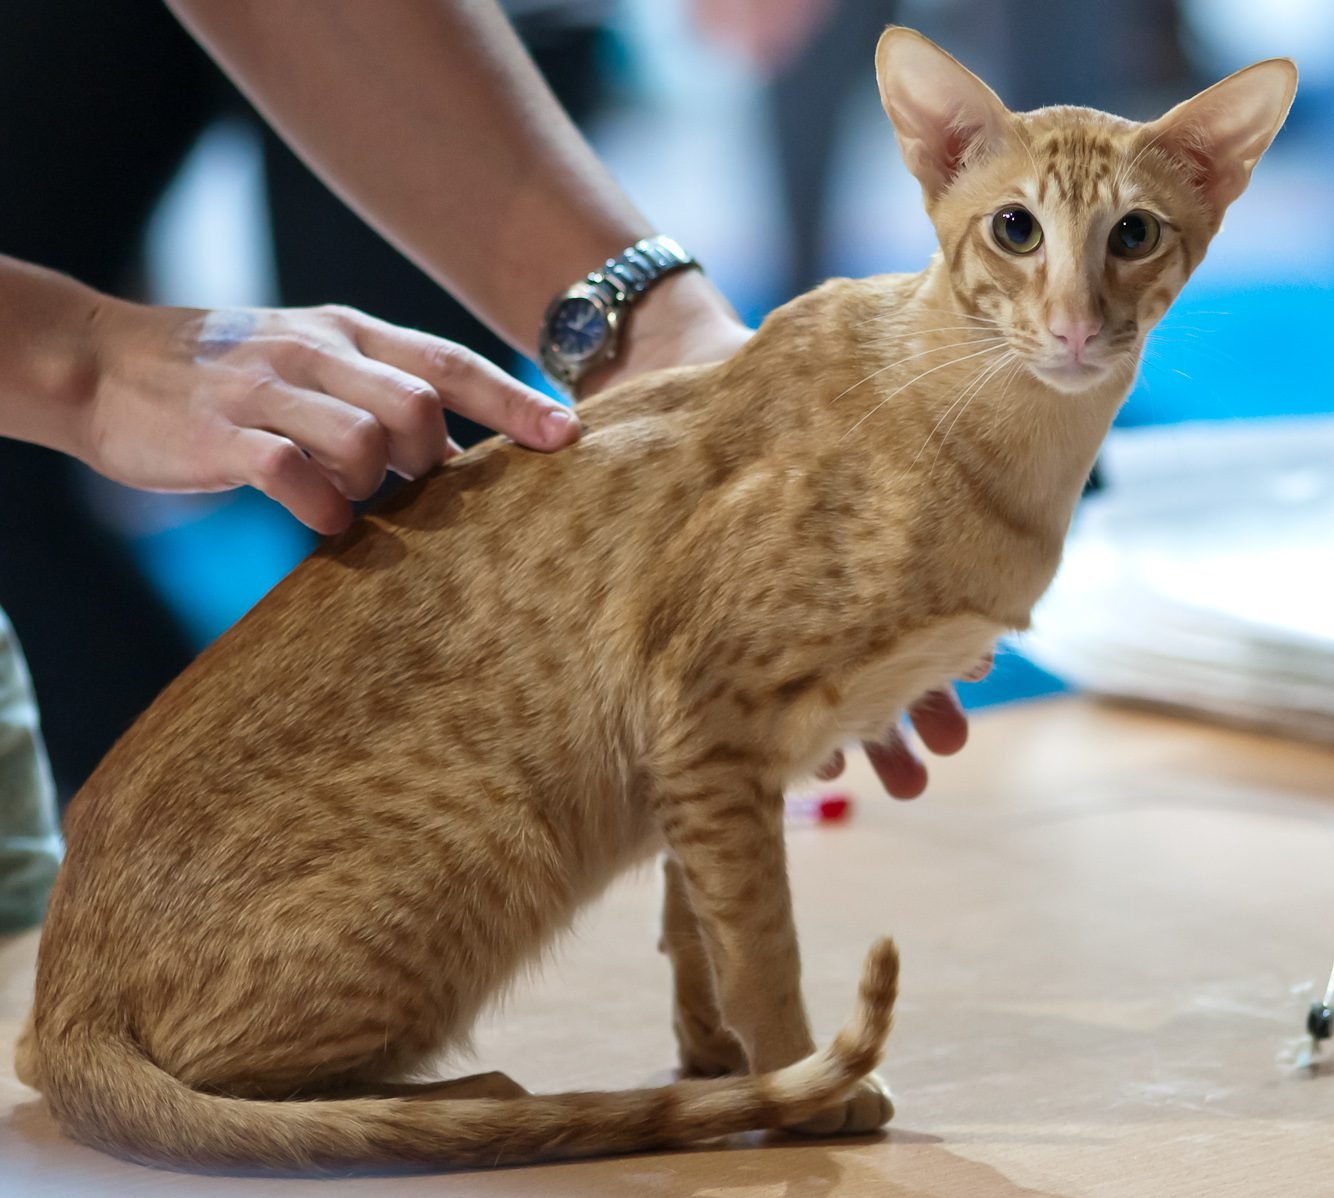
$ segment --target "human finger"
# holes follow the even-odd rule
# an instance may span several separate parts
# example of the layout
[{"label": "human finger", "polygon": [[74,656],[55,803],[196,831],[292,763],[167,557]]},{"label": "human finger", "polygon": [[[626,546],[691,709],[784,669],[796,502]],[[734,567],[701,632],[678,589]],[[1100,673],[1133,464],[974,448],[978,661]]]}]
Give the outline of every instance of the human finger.
[{"label": "human finger", "polygon": [[909,707],[908,715],[918,735],[929,750],[938,755],[948,755],[958,752],[965,745],[968,735],[968,723],[967,718],[953,690],[946,688],[928,692]]},{"label": "human finger", "polygon": [[961,680],[967,682],[979,682],[989,675],[994,665],[994,652],[989,652],[983,657],[976,664],[961,676]]},{"label": "human finger", "polygon": [[343,531],[351,521],[352,511],[348,501],[310,458],[290,439],[259,429],[236,429],[229,452],[231,481],[236,485],[250,485],[283,506],[308,527],[327,535]]},{"label": "human finger", "polygon": [[896,727],[890,731],[882,741],[864,743],[867,759],[888,793],[895,798],[906,800],[918,797],[926,788],[927,772],[925,767]]},{"label": "human finger", "polygon": [[567,407],[518,382],[486,359],[459,345],[417,331],[402,329],[365,316],[354,337],[362,353],[420,378],[435,388],[445,408],[507,435],[528,448],[550,451],[560,449],[577,439],[580,429],[578,417]]},{"label": "human finger", "polygon": [[314,366],[314,383],[325,393],[373,415],[386,435],[388,465],[408,479],[422,477],[447,457],[446,429],[439,392],[423,380],[394,366],[359,354],[322,354]]},{"label": "human finger", "polygon": [[833,754],[826,760],[816,772],[816,778],[822,781],[830,781],[839,776],[844,770],[846,763],[845,755],[842,750],[835,750]]},{"label": "human finger", "polygon": [[366,499],[375,493],[384,477],[388,461],[388,438],[375,414],[325,393],[295,386],[275,378],[252,386],[243,401],[233,409],[234,421],[284,437],[310,453],[336,481],[339,490],[350,499]]}]

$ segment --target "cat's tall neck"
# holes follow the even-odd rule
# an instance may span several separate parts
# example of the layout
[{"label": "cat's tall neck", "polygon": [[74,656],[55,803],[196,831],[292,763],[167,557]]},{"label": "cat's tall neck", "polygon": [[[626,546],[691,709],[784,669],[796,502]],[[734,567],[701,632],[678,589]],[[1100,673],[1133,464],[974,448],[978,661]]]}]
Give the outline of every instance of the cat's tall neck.
[{"label": "cat's tall neck", "polygon": [[1007,483],[1016,503],[1026,507],[1035,521],[1053,520],[1063,526],[1080,494],[1109,426],[1128,392],[1132,377],[1130,370],[1114,371],[1107,381],[1077,394],[1065,394],[1041,382],[1001,339],[999,328],[966,305],[954,288],[944,254],[938,252],[917,279],[909,309],[915,319],[922,348],[939,347],[939,352],[921,360],[936,370],[920,380],[936,430],[921,459],[929,462],[943,440],[966,442],[1007,466]]}]

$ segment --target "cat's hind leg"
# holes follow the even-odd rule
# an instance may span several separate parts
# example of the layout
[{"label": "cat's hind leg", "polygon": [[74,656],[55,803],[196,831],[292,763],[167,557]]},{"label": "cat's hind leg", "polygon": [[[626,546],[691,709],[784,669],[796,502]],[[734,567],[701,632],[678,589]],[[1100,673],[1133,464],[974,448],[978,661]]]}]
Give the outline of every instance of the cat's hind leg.
[{"label": "cat's hind leg", "polygon": [[30,1012],[15,1044],[15,1074],[20,1083],[37,1090],[42,1089],[41,1076],[33,1014]]},{"label": "cat's hind leg", "polygon": [[716,995],[716,983],[698,922],[688,898],[679,863],[669,855],[664,861],[664,909],[660,948],[671,960],[674,986],[673,1025],[678,1047],[681,1071],[683,1077],[711,1077],[748,1072],[745,1051],[734,1035],[723,1024]]}]

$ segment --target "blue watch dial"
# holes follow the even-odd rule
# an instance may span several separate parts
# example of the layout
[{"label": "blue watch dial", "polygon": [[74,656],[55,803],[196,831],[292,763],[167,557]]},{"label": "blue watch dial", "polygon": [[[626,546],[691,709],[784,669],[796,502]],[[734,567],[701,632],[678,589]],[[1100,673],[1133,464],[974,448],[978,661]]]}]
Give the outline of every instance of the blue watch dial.
[{"label": "blue watch dial", "polygon": [[599,307],[587,298],[573,297],[560,302],[550,322],[550,339],[553,346],[562,356],[576,360],[589,356],[598,350],[607,336],[607,322]]}]

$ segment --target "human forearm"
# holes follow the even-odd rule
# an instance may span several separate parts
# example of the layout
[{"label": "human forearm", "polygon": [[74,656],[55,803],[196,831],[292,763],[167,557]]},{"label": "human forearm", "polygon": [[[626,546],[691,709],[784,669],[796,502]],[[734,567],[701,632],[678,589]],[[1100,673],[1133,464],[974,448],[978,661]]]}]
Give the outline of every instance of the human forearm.
[{"label": "human forearm", "polygon": [[82,456],[86,414],[97,370],[89,334],[98,317],[102,297],[92,289],[54,272],[0,255],[0,434]]},{"label": "human forearm", "polygon": [[606,172],[554,100],[496,5],[486,0],[320,0],[169,0],[174,9],[299,152],[353,207],[520,350],[532,354],[543,309],[551,296],[636,239],[655,231]]}]

